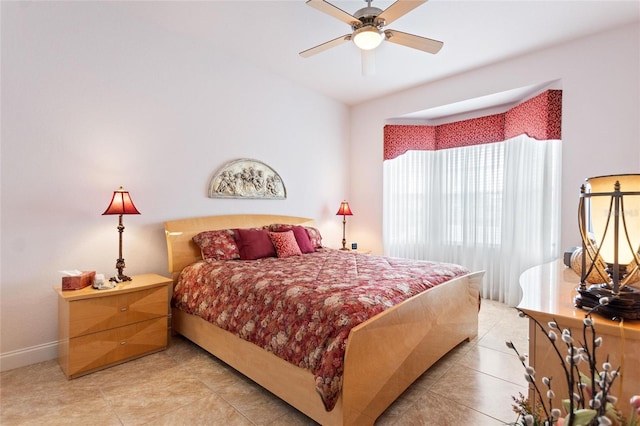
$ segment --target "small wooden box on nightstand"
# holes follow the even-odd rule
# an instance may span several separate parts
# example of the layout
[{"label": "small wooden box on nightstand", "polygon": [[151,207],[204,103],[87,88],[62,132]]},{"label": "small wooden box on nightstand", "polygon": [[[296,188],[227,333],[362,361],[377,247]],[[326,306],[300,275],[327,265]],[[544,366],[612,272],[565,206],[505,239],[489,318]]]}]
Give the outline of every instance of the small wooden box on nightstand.
[{"label": "small wooden box on nightstand", "polygon": [[96,290],[91,287],[73,291],[62,291],[60,286],[53,288],[58,294],[58,322],[59,338],[58,361],[65,375],[70,379],[167,348],[169,304],[172,279],[154,274],[132,275],[132,280],[120,283],[115,288],[106,290]]}]

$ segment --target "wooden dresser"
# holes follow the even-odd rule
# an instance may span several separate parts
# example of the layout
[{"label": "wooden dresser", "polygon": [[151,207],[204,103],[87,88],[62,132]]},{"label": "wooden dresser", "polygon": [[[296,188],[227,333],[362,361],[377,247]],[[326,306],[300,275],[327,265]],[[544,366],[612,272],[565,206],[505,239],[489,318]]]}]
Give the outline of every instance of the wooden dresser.
[{"label": "wooden dresser", "polygon": [[87,287],[80,290],[62,291],[60,287],[53,287],[58,294],[58,320],[59,340],[58,361],[65,375],[70,379],[110,366],[145,355],[165,349],[168,341],[168,322],[171,279],[155,274],[134,275],[131,281],[120,283],[113,289],[97,290]]},{"label": "wooden dresser", "polygon": [[[524,296],[518,307],[531,318],[535,318],[548,330],[547,322],[555,319],[561,329],[568,328],[576,340],[583,342],[583,320],[587,311],[574,307],[573,301],[579,282],[579,277],[572,269],[565,267],[561,260],[559,260],[529,269],[521,275],[520,282]],[[597,335],[603,337],[603,344],[596,352],[596,359],[599,370],[607,355],[614,369],[620,365],[622,376],[613,384],[612,392],[619,400],[618,406],[626,416],[629,398],[640,393],[640,364],[638,358],[640,351],[640,321],[630,321],[618,322],[593,314],[594,324]],[[553,406],[560,407],[559,400],[568,397],[566,380],[558,358],[545,334],[530,319],[529,324],[529,363],[536,369],[536,378],[544,395],[546,387],[540,383],[542,376],[553,377],[552,384],[557,396]],[[561,342],[558,345],[563,356],[567,354],[565,344]],[[531,388],[529,395],[530,400],[534,401],[536,397]],[[518,348],[522,354],[524,348]]]}]

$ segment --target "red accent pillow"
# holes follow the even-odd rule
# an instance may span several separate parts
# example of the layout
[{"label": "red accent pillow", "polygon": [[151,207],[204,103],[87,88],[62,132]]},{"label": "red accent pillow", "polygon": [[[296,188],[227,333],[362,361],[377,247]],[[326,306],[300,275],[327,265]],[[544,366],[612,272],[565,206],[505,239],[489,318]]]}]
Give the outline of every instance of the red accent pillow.
[{"label": "red accent pillow", "polygon": [[198,234],[193,237],[193,241],[200,247],[203,260],[204,259],[227,260],[235,259],[239,259],[240,255],[238,247],[234,238],[234,232],[228,228],[224,230],[205,231]]},{"label": "red accent pillow", "polygon": [[293,226],[292,230],[298,245],[302,253],[310,253],[315,252],[315,248],[312,244],[306,229],[301,226]]},{"label": "red accent pillow", "polygon": [[272,243],[267,230],[261,229],[234,229],[235,237],[238,247],[241,260],[254,260],[266,257],[275,257],[276,255],[275,249]]},{"label": "red accent pillow", "polygon": [[[293,230],[293,232],[299,247],[302,253],[311,253],[315,252],[315,247],[310,238],[309,232],[307,232],[307,228],[299,225],[283,224],[272,224],[268,226],[269,231],[274,232],[282,232],[290,230]],[[318,238],[318,247],[321,247],[321,238],[319,232],[316,230]]]},{"label": "red accent pillow", "polygon": [[294,234],[292,230],[282,232],[269,232],[270,239],[275,247],[276,253],[279,258],[284,258],[294,256],[301,255],[302,253],[299,247]]}]

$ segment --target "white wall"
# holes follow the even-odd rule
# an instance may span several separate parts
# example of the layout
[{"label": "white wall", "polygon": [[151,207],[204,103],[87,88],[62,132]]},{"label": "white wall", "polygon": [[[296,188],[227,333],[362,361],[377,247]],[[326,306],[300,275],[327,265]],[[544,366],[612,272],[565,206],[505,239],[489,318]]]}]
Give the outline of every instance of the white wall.
[{"label": "white wall", "polygon": [[[344,105],[294,85],[278,77],[224,55],[209,47],[119,13],[106,2],[2,2],[1,283],[1,313],[0,366],[4,369],[56,357],[57,299],[52,287],[60,282],[58,270],[75,268],[113,275],[118,251],[117,216],[101,216],[114,190],[122,185],[129,191],[142,216],[124,216],[124,255],[127,275],[150,272],[167,274],[166,249],[162,221],[183,217],[237,213],[262,213],[285,214],[316,218],[328,246],[339,246],[341,238],[341,222],[334,212],[348,193],[347,157],[349,110]],[[257,158],[274,168],[283,178],[288,194],[287,200],[224,200],[207,198],[207,185],[216,168],[237,158]]]},{"label": "white wall", "polygon": [[605,174],[640,173],[640,23],[509,60],[369,102],[352,108],[351,137],[351,179],[350,200],[357,216],[352,217],[350,238],[378,252],[382,253],[382,184],[383,128],[385,120],[405,114],[512,89],[561,79],[563,94],[562,128],[563,154],[561,245],[560,251],[579,242],[577,227],[577,208],[579,189],[585,178]]}]

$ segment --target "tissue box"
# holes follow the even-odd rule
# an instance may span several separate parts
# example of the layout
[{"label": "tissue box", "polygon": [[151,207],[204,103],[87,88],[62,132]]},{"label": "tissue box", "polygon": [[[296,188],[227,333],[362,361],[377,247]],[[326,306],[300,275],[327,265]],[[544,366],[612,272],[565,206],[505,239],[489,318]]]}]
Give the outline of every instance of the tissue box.
[{"label": "tissue box", "polygon": [[62,291],[71,290],[78,290],[88,286],[92,285],[94,281],[96,272],[94,271],[83,271],[80,275],[76,276],[68,276],[62,277]]}]

